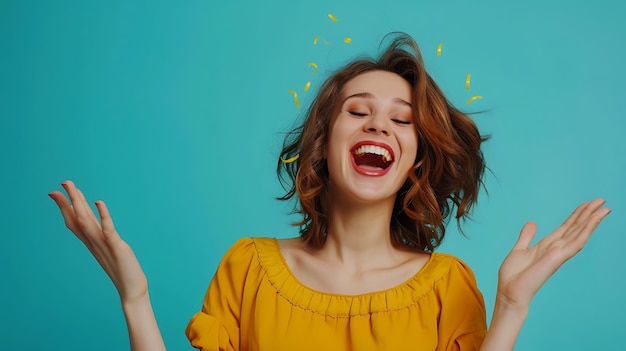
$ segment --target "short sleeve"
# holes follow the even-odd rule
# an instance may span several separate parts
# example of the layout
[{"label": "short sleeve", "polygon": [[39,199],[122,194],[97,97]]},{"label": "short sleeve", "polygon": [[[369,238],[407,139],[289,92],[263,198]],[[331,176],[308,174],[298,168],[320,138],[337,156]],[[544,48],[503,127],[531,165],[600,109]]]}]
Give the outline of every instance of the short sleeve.
[{"label": "short sleeve", "polygon": [[451,265],[448,275],[437,283],[437,289],[441,305],[441,310],[438,328],[439,347],[437,351],[479,351],[487,332],[486,315],[483,296],[478,289],[474,274],[466,264],[455,258]]},{"label": "short sleeve", "polygon": [[204,299],[202,311],[195,314],[190,321],[185,332],[192,346],[203,351],[239,351],[240,335],[239,330],[241,314],[241,307],[244,287],[251,265],[255,263],[255,256],[256,252],[252,239],[247,238],[238,240],[225,254],[210,284]]}]

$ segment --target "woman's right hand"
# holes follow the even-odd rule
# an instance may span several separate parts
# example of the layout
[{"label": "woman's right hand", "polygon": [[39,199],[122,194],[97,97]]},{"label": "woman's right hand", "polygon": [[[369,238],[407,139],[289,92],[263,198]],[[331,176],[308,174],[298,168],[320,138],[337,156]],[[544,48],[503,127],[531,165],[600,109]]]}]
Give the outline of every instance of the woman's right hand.
[{"label": "woman's right hand", "polygon": [[103,201],[95,201],[99,213],[100,221],[95,216],[81,191],[75,186],[73,182],[68,180],[62,183],[69,196],[69,201],[61,191],[53,191],[49,195],[57,204],[64,218],[66,227],[72,231],[86,246],[113,282],[119,293],[122,303],[132,303],[148,296],[147,280],[134,253],[128,244],[120,238],[114,227],[112,219],[106,206]]}]

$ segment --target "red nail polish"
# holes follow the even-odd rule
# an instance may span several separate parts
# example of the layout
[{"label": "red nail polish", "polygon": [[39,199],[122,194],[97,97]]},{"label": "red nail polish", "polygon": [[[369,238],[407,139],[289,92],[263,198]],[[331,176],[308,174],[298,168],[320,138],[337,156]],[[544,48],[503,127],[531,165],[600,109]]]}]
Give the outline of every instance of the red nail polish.
[{"label": "red nail polish", "polygon": [[48,193],[49,197],[53,199],[54,200],[56,199],[53,197],[53,193]]}]

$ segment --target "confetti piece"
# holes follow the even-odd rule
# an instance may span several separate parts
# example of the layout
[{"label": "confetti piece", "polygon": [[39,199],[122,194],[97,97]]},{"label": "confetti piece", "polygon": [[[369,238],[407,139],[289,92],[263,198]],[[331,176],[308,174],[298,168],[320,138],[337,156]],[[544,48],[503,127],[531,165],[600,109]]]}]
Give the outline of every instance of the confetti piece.
[{"label": "confetti piece", "polygon": [[296,154],[296,155],[286,160],[285,160],[281,158],[281,161],[284,163],[291,163],[295,161],[299,158],[299,154]]},{"label": "confetti piece", "polygon": [[[318,42],[320,38],[320,36],[316,36],[314,39],[313,43],[314,43],[315,46]],[[324,40],[324,43],[327,45],[331,45],[332,43],[328,41]]]},{"label": "confetti piece", "polygon": [[329,12],[328,17],[334,22],[338,22],[337,18],[330,13]]},{"label": "confetti piece", "polygon": [[468,74],[466,78],[466,82],[465,85],[467,91],[468,89],[469,91],[470,87],[471,74]]},{"label": "confetti piece", "polygon": [[474,100],[478,99],[482,99],[483,97],[479,95],[477,95],[472,97],[466,101],[467,104],[471,104]]},{"label": "confetti piece", "polygon": [[437,48],[437,56],[441,56],[441,53],[443,44],[441,43],[440,43]]},{"label": "confetti piece", "polygon": [[305,92],[308,91],[309,87],[310,89],[311,83],[309,80],[305,85],[304,90]]},{"label": "confetti piece", "polygon": [[294,100],[296,107],[300,107],[300,104],[298,98],[297,92],[296,92],[293,90],[288,90],[288,93],[293,94],[294,98]]},{"label": "confetti piece", "polygon": [[347,43],[353,42],[352,41],[352,39],[348,37],[346,37],[345,39],[344,37],[344,42]]},{"label": "confetti piece", "polygon": [[307,65],[311,67],[313,67],[316,69],[310,74],[314,74],[317,73],[318,69],[318,65],[316,63],[312,62]]}]

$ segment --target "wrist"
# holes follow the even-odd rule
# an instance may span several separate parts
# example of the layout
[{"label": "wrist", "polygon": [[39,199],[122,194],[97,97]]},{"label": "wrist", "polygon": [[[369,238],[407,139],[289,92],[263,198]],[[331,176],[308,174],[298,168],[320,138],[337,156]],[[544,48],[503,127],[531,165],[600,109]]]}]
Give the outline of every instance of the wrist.
[{"label": "wrist", "polygon": [[493,315],[487,335],[480,350],[483,351],[494,351],[513,350],[515,343],[529,310],[528,305],[513,303],[505,297],[498,294],[496,298]]},{"label": "wrist", "polygon": [[528,305],[512,303],[511,301],[501,296],[497,296],[496,299],[490,327],[490,330],[506,330],[505,334],[509,334],[517,336],[529,312],[529,307]]},{"label": "wrist", "polygon": [[147,350],[151,351],[160,350],[165,350],[165,346],[157,324],[148,293],[146,293],[131,299],[122,299],[122,306],[127,325],[131,346],[131,350],[136,351],[140,351]]},{"label": "wrist", "polygon": [[121,298],[121,304],[124,312],[135,312],[144,310],[148,307],[151,311],[151,304],[149,295],[147,291],[145,293],[139,296],[136,296],[132,298]]},{"label": "wrist", "polygon": [[522,303],[510,300],[505,296],[497,292],[494,309],[494,314],[503,314],[524,319],[525,319],[528,314],[529,310],[529,303]]}]

